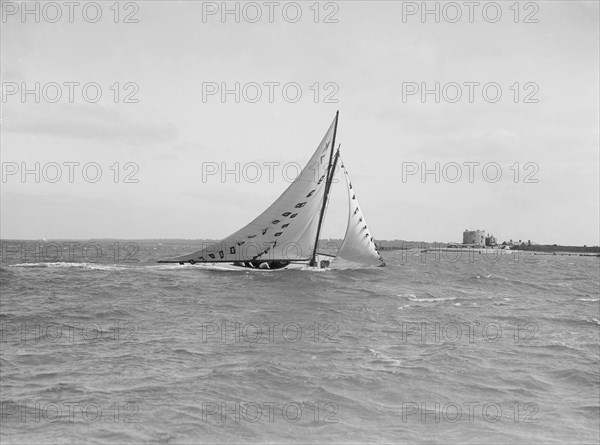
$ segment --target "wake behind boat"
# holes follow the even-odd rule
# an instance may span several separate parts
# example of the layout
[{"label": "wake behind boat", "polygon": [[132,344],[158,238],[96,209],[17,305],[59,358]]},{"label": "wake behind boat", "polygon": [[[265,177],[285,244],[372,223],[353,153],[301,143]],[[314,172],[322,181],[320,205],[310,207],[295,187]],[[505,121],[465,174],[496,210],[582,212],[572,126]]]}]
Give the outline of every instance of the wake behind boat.
[{"label": "wake behind boat", "polygon": [[[200,263],[229,263],[234,266],[261,269],[302,268],[319,268],[354,269],[386,265],[375,245],[372,234],[367,225],[347,171],[341,159],[339,147],[335,151],[339,111],[315,152],[296,179],[271,206],[246,226],[219,242],[205,245],[199,251],[158,262],[163,263],[195,264]],[[332,183],[338,163],[345,176],[345,184],[348,195],[348,221],[345,236],[336,255],[329,255],[318,251],[319,238],[324,221]]]}]

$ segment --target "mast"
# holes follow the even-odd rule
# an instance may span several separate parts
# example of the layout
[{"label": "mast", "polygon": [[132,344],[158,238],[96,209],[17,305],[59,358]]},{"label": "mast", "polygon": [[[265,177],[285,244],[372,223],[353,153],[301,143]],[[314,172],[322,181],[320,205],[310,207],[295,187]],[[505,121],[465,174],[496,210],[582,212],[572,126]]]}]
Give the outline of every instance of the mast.
[{"label": "mast", "polygon": [[[339,110],[336,112],[334,129],[331,148],[324,194],[317,230],[314,248],[311,259],[310,264],[311,268],[316,266],[316,256],[317,252],[320,233],[322,225],[328,197],[335,165],[332,169],[332,165],[333,153],[334,149],[336,140],[337,129],[339,114]],[[336,155],[336,163],[338,157]]]}]

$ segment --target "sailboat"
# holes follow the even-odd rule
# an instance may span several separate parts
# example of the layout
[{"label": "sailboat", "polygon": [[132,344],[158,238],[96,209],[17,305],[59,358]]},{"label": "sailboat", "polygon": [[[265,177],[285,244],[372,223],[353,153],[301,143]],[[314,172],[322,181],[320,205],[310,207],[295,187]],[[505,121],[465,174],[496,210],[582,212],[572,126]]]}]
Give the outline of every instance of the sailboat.
[{"label": "sailboat", "polygon": [[[372,233],[368,227],[347,170],[342,161],[339,147],[335,150],[339,114],[339,110],[313,155],[292,184],[265,211],[244,227],[219,242],[206,244],[198,251],[158,262],[186,264],[226,263],[233,266],[267,270],[287,268],[312,268],[355,269],[386,265],[376,246]],[[348,194],[348,219],[345,236],[335,255],[319,252],[319,239],[323,225],[333,180],[338,164],[345,177],[345,184]]]}]

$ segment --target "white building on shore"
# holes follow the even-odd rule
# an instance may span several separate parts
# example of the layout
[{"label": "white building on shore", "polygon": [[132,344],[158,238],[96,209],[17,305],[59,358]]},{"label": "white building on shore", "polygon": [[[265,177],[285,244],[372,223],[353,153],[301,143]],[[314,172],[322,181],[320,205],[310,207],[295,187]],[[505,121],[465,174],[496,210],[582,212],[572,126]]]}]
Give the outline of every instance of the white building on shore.
[{"label": "white building on shore", "polygon": [[463,233],[463,244],[468,245],[472,245],[484,247],[486,239],[486,234],[484,230],[480,230],[470,231],[466,229]]}]

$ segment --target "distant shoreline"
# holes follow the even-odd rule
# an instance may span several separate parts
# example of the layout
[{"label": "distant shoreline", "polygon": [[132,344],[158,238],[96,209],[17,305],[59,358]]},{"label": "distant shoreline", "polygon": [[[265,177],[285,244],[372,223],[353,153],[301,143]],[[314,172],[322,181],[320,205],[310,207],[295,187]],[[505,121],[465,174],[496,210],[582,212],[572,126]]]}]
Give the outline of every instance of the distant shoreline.
[{"label": "distant shoreline", "polygon": [[508,253],[516,251],[523,251],[530,252],[534,254],[568,254],[575,255],[584,254],[594,256],[600,255],[600,246],[573,246],[551,245],[522,245],[487,247],[464,246],[454,247],[448,247],[448,245],[440,243],[431,243],[407,242],[402,245],[392,244],[393,245],[378,244],[379,251],[402,250],[412,250],[419,247],[422,251],[465,251],[469,252],[474,251],[497,251],[503,253]]},{"label": "distant shoreline", "polygon": [[[527,245],[499,245],[495,247],[483,247],[469,246],[447,247],[453,243],[393,240],[376,240],[377,249],[381,251],[404,250],[419,250],[428,252],[441,251],[465,251],[469,252],[498,251],[504,253],[509,253],[515,251],[524,251],[536,254],[554,254],[573,255],[586,254],[590,256],[600,256],[600,246],[579,246],[539,244]],[[221,240],[209,239],[183,239],[179,238],[169,239],[158,238],[154,239],[112,238],[63,238],[41,239],[10,239],[0,239],[0,243],[24,243],[81,242],[95,243],[104,242],[138,242],[161,243],[172,243],[176,244],[185,243],[210,242],[217,242]],[[343,241],[338,239],[321,239],[320,243]]]},{"label": "distant shoreline", "polygon": [[[432,248],[420,250],[425,253],[448,252],[464,252],[481,254],[486,253],[500,254],[505,255],[515,254],[518,252],[526,252],[535,255],[550,255],[573,256],[581,256],[600,257],[600,252],[586,252],[564,251],[539,251],[532,249],[509,249],[493,248],[487,247],[489,248]],[[406,250],[399,247],[399,249],[387,249],[390,250]]]}]

